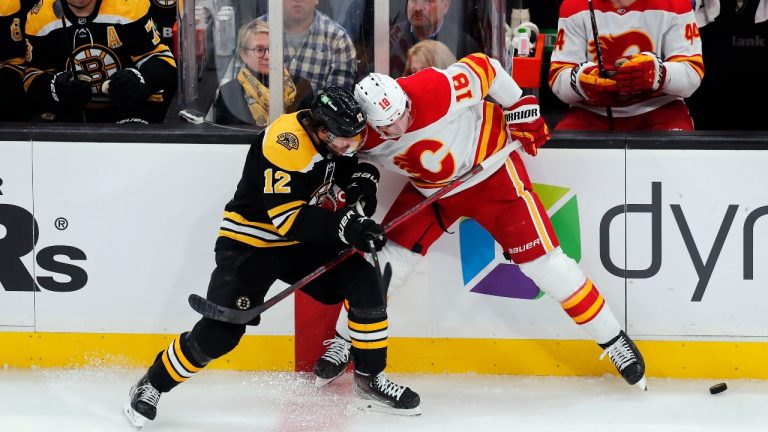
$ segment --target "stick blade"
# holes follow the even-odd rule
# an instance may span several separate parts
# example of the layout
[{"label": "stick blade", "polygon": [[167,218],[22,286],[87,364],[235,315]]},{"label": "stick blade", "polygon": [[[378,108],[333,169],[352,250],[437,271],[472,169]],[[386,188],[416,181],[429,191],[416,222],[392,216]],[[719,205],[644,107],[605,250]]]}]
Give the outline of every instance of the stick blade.
[{"label": "stick blade", "polygon": [[204,298],[196,294],[190,294],[188,298],[189,304],[193,310],[206,317],[216,320],[220,320],[223,315],[223,311],[216,307],[216,305],[210,302]]}]

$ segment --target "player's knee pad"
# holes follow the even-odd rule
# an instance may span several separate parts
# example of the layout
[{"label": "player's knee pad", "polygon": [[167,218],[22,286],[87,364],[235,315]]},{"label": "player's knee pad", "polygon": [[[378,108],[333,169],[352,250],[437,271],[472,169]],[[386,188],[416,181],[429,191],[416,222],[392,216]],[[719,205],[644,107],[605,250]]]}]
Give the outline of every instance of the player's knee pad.
[{"label": "player's knee pad", "polygon": [[227,323],[206,318],[202,318],[194,327],[187,338],[194,341],[202,354],[214,359],[218,358],[229,352],[237,346],[241,338],[245,332],[245,325]]},{"label": "player's knee pad", "polygon": [[[388,295],[391,295],[393,291],[399,288],[403,284],[410,274],[413,268],[417,263],[421,256],[402,246],[390,240],[379,253],[378,251],[378,256],[382,270],[386,263],[390,263],[392,270],[392,276],[389,284]],[[366,258],[372,262],[371,254],[367,254]]]},{"label": "player's knee pad", "polygon": [[532,279],[540,289],[555,299],[560,302],[567,298],[583,285],[586,278],[586,276],[575,261],[563,253],[561,248],[558,247],[551,252],[532,261],[525,263],[519,265],[521,271],[527,276]]}]

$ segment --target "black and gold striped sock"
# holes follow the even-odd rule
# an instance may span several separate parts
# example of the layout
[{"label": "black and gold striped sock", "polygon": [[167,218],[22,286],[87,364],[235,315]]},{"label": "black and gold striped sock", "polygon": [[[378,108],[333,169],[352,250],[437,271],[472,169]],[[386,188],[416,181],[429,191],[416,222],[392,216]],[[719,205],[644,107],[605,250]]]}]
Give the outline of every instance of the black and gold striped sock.
[{"label": "black and gold striped sock", "polygon": [[194,341],[187,332],[180,335],[171,342],[167,349],[159,353],[148,373],[150,381],[159,391],[164,392],[169,391],[177,385],[185,381],[203,368],[212,360],[202,352]]}]

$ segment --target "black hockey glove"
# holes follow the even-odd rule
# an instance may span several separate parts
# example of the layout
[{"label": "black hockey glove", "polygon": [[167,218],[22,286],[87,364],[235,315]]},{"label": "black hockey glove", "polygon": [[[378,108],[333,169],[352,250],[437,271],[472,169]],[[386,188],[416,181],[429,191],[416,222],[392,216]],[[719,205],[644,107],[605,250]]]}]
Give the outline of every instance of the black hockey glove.
[{"label": "black hockey glove", "polygon": [[338,236],[344,242],[363,252],[372,252],[368,241],[372,240],[377,251],[381,250],[385,244],[386,240],[383,227],[371,219],[361,215],[353,208],[349,207],[345,207],[336,211],[338,223]]},{"label": "black hockey glove", "polygon": [[120,106],[135,107],[145,103],[152,93],[151,87],[142,74],[137,69],[131,68],[117,70],[110,78],[108,86],[108,94],[111,101]]},{"label": "black hockey glove", "polygon": [[75,110],[80,110],[91,100],[92,94],[91,85],[86,75],[79,73],[76,75],[69,71],[56,73],[51,80],[51,95],[54,101],[59,103],[68,108]]},{"label": "black hockey glove", "polygon": [[377,191],[380,174],[378,170],[374,165],[367,163],[362,163],[358,165],[357,170],[351,177],[351,183],[346,189],[346,205],[350,207],[355,207],[359,202],[365,216],[370,217],[375,213],[377,205]]}]

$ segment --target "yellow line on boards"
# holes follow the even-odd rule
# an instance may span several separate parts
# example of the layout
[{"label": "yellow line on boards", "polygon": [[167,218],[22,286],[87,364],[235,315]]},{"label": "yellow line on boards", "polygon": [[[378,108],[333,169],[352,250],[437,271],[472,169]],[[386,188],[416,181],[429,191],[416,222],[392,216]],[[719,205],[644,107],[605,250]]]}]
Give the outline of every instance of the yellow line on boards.
[{"label": "yellow line on boards", "polygon": [[[148,367],[160,351],[164,350],[177,335],[141,334],[52,333],[0,333],[0,346],[4,347],[0,352],[0,366],[20,368],[38,367],[47,368],[102,366],[131,367]],[[207,368],[233,370],[293,371],[295,362],[294,336],[254,336],[246,335],[235,350],[211,363]]]},{"label": "yellow line on boards", "polygon": [[[609,359],[599,360],[601,350],[594,342],[586,340],[527,340],[505,339],[415,338],[396,338],[389,338],[388,371],[404,373],[467,373],[554,376],[595,376],[617,373]],[[177,335],[139,334],[39,333],[0,332],[0,367],[21,368],[39,367],[44,368],[83,367],[148,367],[158,353],[167,347]],[[768,342],[665,341],[635,341],[645,357],[648,376],[675,378],[741,378],[768,379],[768,368],[764,365],[768,356]],[[265,371],[293,371],[295,367],[294,336],[263,336],[247,335],[233,352],[209,364],[210,369]]]}]

